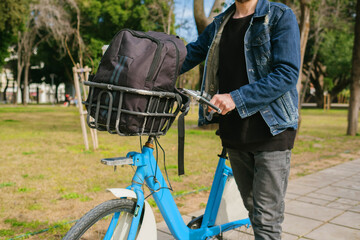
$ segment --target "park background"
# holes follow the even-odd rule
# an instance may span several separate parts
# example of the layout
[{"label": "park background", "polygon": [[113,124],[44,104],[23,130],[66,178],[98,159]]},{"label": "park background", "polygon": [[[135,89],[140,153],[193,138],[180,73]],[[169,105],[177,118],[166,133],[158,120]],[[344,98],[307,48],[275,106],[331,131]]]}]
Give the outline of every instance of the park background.
[{"label": "park background", "polygon": [[[81,132],[79,111],[75,106],[75,92],[73,74],[73,67],[81,69],[88,65],[95,72],[102,55],[102,49],[120,29],[127,28],[145,31],[151,30],[177,34],[186,42],[193,41],[214,16],[230,5],[232,1],[148,0],[64,0],[60,1],[46,0],[31,1],[27,0],[3,0],[0,4],[0,65],[1,69],[0,102],[0,239],[7,239],[19,236],[37,239],[60,239],[73,222],[97,204],[113,197],[104,189],[114,187],[127,187],[133,170],[129,167],[120,168],[116,171],[99,163],[100,158],[125,155],[130,150],[140,151],[139,137],[121,137],[102,132],[98,133],[99,149],[85,149]],[[303,66],[300,79],[301,123],[293,152],[291,178],[296,178],[360,157],[360,141],[357,133],[360,90],[359,6],[355,0],[339,0],[303,1],[281,1],[290,6],[297,16],[302,34]],[[178,207],[183,214],[205,207],[220,148],[220,141],[215,134],[215,127],[204,129],[197,126],[197,108],[195,104],[186,120],[185,165],[186,176],[177,177],[177,130],[175,122],[167,135],[160,138],[160,142],[166,151],[166,165]],[[177,85],[198,89],[202,66],[179,77]],[[69,107],[64,106],[66,93],[72,98]],[[155,209],[157,220],[161,221],[154,202],[150,201]]]}]

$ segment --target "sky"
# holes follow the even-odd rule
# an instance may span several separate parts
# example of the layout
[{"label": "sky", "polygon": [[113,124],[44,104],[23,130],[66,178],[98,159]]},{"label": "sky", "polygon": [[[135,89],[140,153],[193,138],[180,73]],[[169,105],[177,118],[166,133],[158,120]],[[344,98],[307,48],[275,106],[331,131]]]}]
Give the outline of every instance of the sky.
[{"label": "sky", "polygon": [[[183,38],[188,42],[190,42],[196,40],[198,35],[196,29],[195,22],[193,14],[193,0],[174,0],[175,5],[174,9],[175,17],[175,23],[176,25],[180,25],[181,27],[176,30],[177,35]],[[204,7],[207,17],[214,1],[214,0],[204,0]],[[230,3],[234,1],[228,0],[225,2],[229,4]]]}]

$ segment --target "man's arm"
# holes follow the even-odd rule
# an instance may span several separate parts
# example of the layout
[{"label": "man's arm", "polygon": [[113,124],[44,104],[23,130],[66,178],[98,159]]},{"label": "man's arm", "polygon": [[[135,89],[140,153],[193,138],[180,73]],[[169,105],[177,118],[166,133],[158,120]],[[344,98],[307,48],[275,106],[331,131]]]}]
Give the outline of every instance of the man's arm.
[{"label": "man's arm", "polygon": [[212,23],[208,25],[204,31],[198,38],[195,42],[192,42],[186,45],[187,51],[187,55],[185,60],[182,66],[180,73],[181,74],[188,71],[193,68],[200,63],[205,60],[209,48],[213,38],[214,29],[215,25],[213,21]]},{"label": "man's arm", "polygon": [[280,97],[288,91],[295,88],[298,78],[300,63],[300,38],[298,26],[296,18],[291,9],[286,9],[276,25],[271,39],[272,49],[272,58],[273,64],[271,73],[265,77],[255,82],[244,86],[234,91],[230,92],[231,97],[235,103],[237,109],[241,117],[244,118],[252,115],[275,100]]}]

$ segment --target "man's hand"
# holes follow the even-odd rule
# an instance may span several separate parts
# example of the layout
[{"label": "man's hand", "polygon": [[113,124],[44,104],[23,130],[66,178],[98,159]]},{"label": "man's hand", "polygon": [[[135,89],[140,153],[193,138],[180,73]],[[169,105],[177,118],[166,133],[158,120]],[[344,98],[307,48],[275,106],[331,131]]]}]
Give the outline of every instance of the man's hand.
[{"label": "man's hand", "polygon": [[[220,113],[223,115],[224,115],[231,111],[236,107],[234,102],[230,94],[217,94],[215,95],[214,95],[210,102],[216,106],[219,107],[222,112]],[[209,111],[213,110],[213,109],[209,107]]]}]

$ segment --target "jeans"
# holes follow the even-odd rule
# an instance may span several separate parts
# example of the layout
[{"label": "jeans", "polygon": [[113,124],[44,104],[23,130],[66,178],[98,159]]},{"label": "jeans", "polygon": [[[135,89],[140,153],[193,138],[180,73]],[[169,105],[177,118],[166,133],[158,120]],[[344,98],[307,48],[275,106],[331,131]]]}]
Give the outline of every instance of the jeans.
[{"label": "jeans", "polygon": [[290,166],[291,150],[263,152],[245,152],[234,149],[226,149],[229,155],[230,161],[234,176],[245,206],[249,213],[249,217],[251,221],[255,236],[255,240],[277,240],[281,239],[281,234],[282,230],[281,225],[284,219],[284,200],[289,176]]}]

